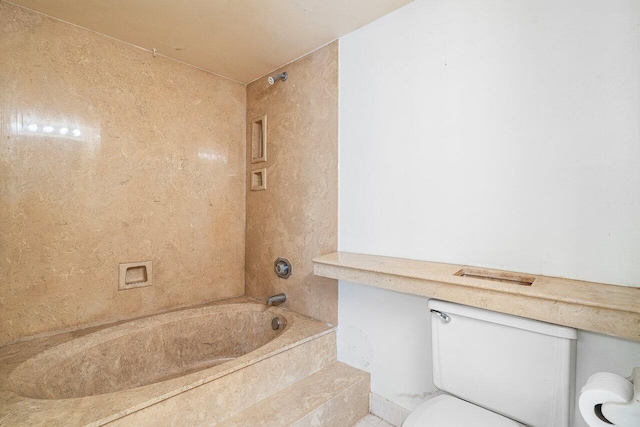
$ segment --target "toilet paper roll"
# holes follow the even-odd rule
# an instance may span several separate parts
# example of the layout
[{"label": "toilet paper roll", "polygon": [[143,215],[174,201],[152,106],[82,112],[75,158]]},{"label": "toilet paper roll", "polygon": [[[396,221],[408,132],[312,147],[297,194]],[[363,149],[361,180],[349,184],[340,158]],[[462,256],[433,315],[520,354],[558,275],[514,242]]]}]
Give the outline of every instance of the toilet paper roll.
[{"label": "toilet paper roll", "polygon": [[620,403],[629,402],[633,397],[633,387],[632,383],[622,377],[615,374],[605,372],[601,372],[593,375],[588,379],[580,394],[579,401],[579,409],[586,423],[591,427],[611,427],[612,424],[605,421],[601,411],[601,407],[603,403],[612,402]]}]

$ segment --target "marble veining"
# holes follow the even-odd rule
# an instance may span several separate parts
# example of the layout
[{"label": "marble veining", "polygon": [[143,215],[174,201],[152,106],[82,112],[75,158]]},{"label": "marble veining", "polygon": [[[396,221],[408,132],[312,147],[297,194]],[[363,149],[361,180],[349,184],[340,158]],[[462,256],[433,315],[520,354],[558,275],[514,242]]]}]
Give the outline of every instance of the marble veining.
[{"label": "marble veining", "polygon": [[[300,362],[300,369],[293,367],[281,380],[294,381],[335,360],[335,340],[334,329],[325,324],[283,309],[252,302],[245,297],[190,309],[180,310],[107,327],[97,328],[19,343],[0,348],[0,425],[102,425],[146,408],[151,409],[149,421],[162,419],[156,411],[172,406],[160,403],[192,391],[205,390],[207,399],[239,401],[249,395],[254,388],[274,386],[278,381],[256,380],[243,383],[243,379],[253,378],[253,370],[264,377],[280,372],[283,367],[265,372],[251,368],[262,361],[291,365],[293,360]],[[278,332],[271,330],[270,321],[276,315],[286,320],[286,328]],[[307,352],[288,357],[286,352],[298,348]],[[222,382],[222,387],[216,387],[217,381],[224,378],[232,379],[231,383]],[[307,348],[303,344],[317,341],[320,346]],[[172,371],[176,374],[165,378],[157,375]],[[241,387],[245,392],[231,393],[234,387]],[[161,334],[162,346],[154,349]],[[130,367],[142,371],[132,375]],[[117,360],[120,355],[123,359],[120,367]],[[212,383],[212,388],[199,388]],[[330,341],[319,339],[326,335]],[[211,366],[208,358],[216,362]],[[141,357],[134,361],[136,353]]]},{"label": "marble veining", "polygon": [[[152,54],[131,46],[0,1],[0,219],[0,345],[37,334],[114,321],[237,296],[244,295],[245,135],[246,90],[243,85]],[[118,292],[118,263],[153,260],[153,286]]]},{"label": "marble veining", "polygon": [[[244,307],[229,305],[194,309],[160,315],[115,326],[69,342],[48,350],[20,365],[9,378],[9,388],[18,395],[39,399],[57,399],[81,397],[116,392],[163,381],[195,372],[230,361],[266,344],[285,330],[286,326],[276,331],[271,328],[271,321],[276,315],[258,305],[248,305]],[[280,315],[282,322],[286,325],[286,317]]]},{"label": "marble veining", "polygon": [[[274,427],[350,427],[363,415],[367,413],[369,406],[368,402],[370,374],[341,363],[336,362],[275,395],[255,404],[247,410],[235,415],[222,423],[221,427],[269,426]],[[286,411],[281,410],[286,407]]]}]

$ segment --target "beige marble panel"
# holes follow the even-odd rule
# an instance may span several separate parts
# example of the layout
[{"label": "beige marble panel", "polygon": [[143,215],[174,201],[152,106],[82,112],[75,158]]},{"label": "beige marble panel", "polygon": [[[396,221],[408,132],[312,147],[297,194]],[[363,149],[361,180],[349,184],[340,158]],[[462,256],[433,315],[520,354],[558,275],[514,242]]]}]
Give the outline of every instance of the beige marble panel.
[{"label": "beige marble panel", "polygon": [[[268,188],[263,191],[247,191],[246,295],[265,301],[268,295],[284,292],[288,295],[284,306],[303,314],[332,323],[337,322],[337,281],[313,276],[312,258],[318,255],[335,251],[337,246],[338,161],[338,43],[334,42],[272,73],[288,72],[288,80],[269,85],[266,76],[247,86],[247,121],[266,115],[268,119],[267,140],[268,162],[251,165],[247,157],[248,169],[267,167]],[[293,275],[286,280],[276,277],[272,264],[279,257],[289,258],[293,266]],[[247,144],[251,143],[251,135],[247,133]]]},{"label": "beige marble panel", "polygon": [[[561,278],[513,273],[487,269],[476,269],[465,266],[354,253],[337,252],[314,258],[314,270],[317,275],[426,297],[439,299],[600,333],[640,341],[640,288],[602,284]],[[515,277],[531,279],[532,283],[527,285],[499,280],[487,280],[477,277],[465,277],[458,274],[462,269],[471,269],[480,274],[500,278]]]},{"label": "beige marble panel", "polygon": [[220,424],[220,427],[266,426],[273,427],[345,427],[352,426],[367,413],[369,408],[370,374],[339,362],[330,365],[270,397],[255,404]]},{"label": "beige marble panel", "polygon": [[[0,344],[34,334],[138,316],[244,294],[245,130],[246,90],[244,86],[130,46],[0,1],[0,282]],[[118,292],[118,263],[149,260],[153,262],[153,286]]]},{"label": "beige marble panel", "polygon": [[[337,427],[352,426],[369,411],[370,374],[360,371],[361,378],[344,391],[313,411],[303,417],[292,425],[292,427]],[[319,384],[314,384],[310,389],[307,395],[307,401],[315,399],[319,400],[329,387]],[[335,382],[346,382],[348,378],[352,378],[357,375],[352,372],[341,374],[333,380]]]}]

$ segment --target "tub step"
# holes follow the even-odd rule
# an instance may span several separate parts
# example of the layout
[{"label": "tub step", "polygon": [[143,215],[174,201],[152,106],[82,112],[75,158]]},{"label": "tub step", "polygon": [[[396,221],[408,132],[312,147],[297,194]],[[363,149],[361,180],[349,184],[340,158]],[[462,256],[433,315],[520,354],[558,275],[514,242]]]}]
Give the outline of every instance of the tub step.
[{"label": "tub step", "polygon": [[300,427],[307,426],[338,427],[351,426],[368,413],[369,409],[368,399],[370,388],[370,378],[369,374],[339,362],[332,364],[265,399],[256,403],[216,426],[224,427],[273,426],[289,426]]}]

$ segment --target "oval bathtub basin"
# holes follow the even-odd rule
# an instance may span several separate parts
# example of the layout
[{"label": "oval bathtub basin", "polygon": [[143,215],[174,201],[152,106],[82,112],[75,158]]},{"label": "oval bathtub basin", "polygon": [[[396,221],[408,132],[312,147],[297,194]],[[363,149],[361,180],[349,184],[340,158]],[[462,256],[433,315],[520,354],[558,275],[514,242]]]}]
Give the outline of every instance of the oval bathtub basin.
[{"label": "oval bathtub basin", "polygon": [[24,362],[14,370],[9,379],[9,388],[18,395],[38,399],[68,399],[117,392],[167,380],[219,365],[246,354],[270,342],[287,328],[287,319],[279,313],[283,325],[277,330],[273,330],[271,324],[275,314],[259,304],[238,304],[192,309],[168,313],[125,323],[110,327],[54,347]]}]

